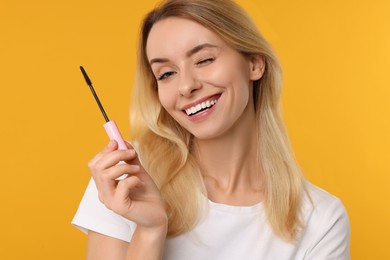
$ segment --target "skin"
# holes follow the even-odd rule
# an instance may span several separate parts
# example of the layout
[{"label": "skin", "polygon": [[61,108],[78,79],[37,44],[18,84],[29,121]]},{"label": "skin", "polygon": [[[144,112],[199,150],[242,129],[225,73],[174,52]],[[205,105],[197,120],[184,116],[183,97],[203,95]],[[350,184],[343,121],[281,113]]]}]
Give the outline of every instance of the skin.
[{"label": "skin", "polygon": [[[264,71],[264,62],[260,56],[245,56],[234,50],[211,31],[193,21],[172,17],[159,21],[152,27],[147,43],[146,52],[154,74],[158,82],[158,96],[163,107],[175,120],[193,134],[195,144],[194,153],[200,163],[204,181],[210,201],[232,205],[252,205],[261,202],[263,194],[260,188],[262,176],[256,163],[256,138],[255,113],[252,94],[253,82],[261,78]],[[168,225],[167,216],[164,203],[159,192],[151,179],[141,166],[132,147],[127,151],[118,150],[115,141],[111,143],[90,161],[89,167],[98,188],[100,200],[110,209],[122,216],[137,223],[137,228],[130,244],[90,231],[89,236],[87,259],[161,259]],[[216,104],[211,108],[195,115],[189,116],[185,110],[208,100],[217,100]],[[114,180],[125,173],[130,177],[118,182]],[[121,160],[127,163],[118,165]]]}]

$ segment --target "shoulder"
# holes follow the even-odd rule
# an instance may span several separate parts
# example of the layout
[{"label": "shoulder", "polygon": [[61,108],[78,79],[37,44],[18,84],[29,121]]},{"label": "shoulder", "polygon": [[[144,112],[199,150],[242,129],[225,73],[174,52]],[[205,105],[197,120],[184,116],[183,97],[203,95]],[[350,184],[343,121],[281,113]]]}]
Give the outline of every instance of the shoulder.
[{"label": "shoulder", "polygon": [[346,210],[342,202],[339,198],[320,188],[306,181],[306,189],[307,191],[303,203],[303,212],[304,216],[313,215],[318,217],[324,219],[328,219],[332,217],[337,217],[335,216],[341,217],[348,218]]},{"label": "shoulder", "polygon": [[308,246],[307,250],[307,254],[313,256],[313,258],[308,257],[308,259],[349,259],[350,224],[347,212],[343,204],[340,199],[324,190],[310,183],[307,183],[307,194],[305,197],[303,207],[303,217],[305,225],[302,235],[301,240]]},{"label": "shoulder", "polygon": [[342,221],[345,224],[349,224],[347,212],[342,202],[339,198],[320,188],[308,182],[306,184],[307,193],[304,199],[303,206],[303,216],[308,225],[313,222],[316,224],[329,224]]}]

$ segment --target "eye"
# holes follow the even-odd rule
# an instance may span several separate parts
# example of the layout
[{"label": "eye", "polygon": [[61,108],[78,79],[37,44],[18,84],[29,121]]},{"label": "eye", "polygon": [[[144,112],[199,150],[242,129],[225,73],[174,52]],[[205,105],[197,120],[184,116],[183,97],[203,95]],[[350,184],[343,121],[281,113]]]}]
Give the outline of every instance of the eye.
[{"label": "eye", "polygon": [[160,81],[165,80],[171,76],[177,73],[173,71],[168,71],[170,72],[166,72],[157,77],[157,80]]},{"label": "eye", "polygon": [[210,63],[214,61],[216,59],[212,57],[209,58],[205,59],[203,59],[201,60],[196,63],[196,65],[202,65]]}]

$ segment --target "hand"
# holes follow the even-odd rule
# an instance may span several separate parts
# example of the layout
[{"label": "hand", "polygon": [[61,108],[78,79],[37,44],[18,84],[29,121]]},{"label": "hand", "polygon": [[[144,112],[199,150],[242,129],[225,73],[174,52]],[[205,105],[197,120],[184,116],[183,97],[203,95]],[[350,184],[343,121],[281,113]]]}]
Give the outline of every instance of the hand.
[{"label": "hand", "polygon": [[[111,141],[106,147],[90,161],[88,165],[96,184],[98,191],[99,199],[107,208],[137,224],[137,228],[142,228],[153,231],[166,232],[167,228],[168,219],[164,201],[157,187],[149,175],[145,171],[138,159],[136,152],[131,145],[128,145],[129,150],[117,150],[118,147],[116,141]],[[120,181],[116,179],[127,173],[128,176]]]}]

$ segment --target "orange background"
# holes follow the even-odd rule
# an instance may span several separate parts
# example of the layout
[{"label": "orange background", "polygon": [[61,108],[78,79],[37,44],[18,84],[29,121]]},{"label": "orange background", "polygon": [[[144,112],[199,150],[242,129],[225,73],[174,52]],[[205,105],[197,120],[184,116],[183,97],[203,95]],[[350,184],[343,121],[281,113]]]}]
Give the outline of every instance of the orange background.
[{"label": "orange background", "polygon": [[[135,51],[138,28],[141,18],[157,1],[145,0],[138,4],[133,1],[51,1],[47,0],[25,1],[3,0],[0,4],[0,102],[1,120],[0,135],[2,139],[0,162],[1,171],[0,204],[0,259],[81,259],[85,257],[86,236],[69,224],[72,219],[90,176],[86,166],[89,159],[108,142],[102,126],[104,121],[79,71],[79,65],[85,66],[110,117],[116,120],[126,138],[129,129],[128,110],[135,65]],[[390,145],[390,81],[388,71],[390,67],[390,2],[385,0],[305,1],[268,1],[238,0],[240,4],[252,15],[277,52],[283,65],[285,86],[283,97],[283,110],[297,158],[309,180],[341,198],[349,213],[352,230],[351,249],[352,259],[390,259],[387,242],[390,231],[389,187],[390,183],[389,149]]]}]

